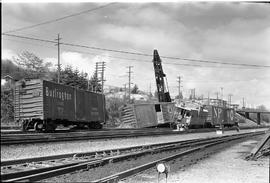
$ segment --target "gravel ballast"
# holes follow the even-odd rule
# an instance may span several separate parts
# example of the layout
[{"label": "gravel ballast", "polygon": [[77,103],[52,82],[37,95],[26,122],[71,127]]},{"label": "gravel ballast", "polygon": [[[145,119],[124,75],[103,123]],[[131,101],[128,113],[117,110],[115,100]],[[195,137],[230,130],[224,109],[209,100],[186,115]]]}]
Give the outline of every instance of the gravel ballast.
[{"label": "gravel ballast", "polygon": [[[151,144],[156,143],[163,143],[177,141],[187,140],[191,139],[204,138],[218,136],[215,132],[210,132],[206,133],[195,133],[174,135],[164,136],[142,137],[121,139],[95,140],[72,141],[62,142],[53,142],[47,143],[29,144],[15,145],[5,146],[1,146],[1,161],[28,158],[39,157],[44,156],[57,155],[69,153],[74,153],[94,151],[109,149],[116,148],[121,148],[134,146]],[[241,130],[240,133],[243,133],[253,131],[260,131],[266,129],[257,129],[255,130]],[[235,131],[225,131],[223,135],[233,134],[238,133]]]},{"label": "gravel ballast", "polygon": [[[188,166],[184,165],[182,161],[178,160],[169,163],[171,166],[171,171],[169,174],[167,181],[169,183],[269,183],[269,157],[264,157],[255,161],[246,161],[245,158],[262,138],[264,136],[260,136],[232,145],[225,145],[215,153],[208,156],[199,161],[191,161]],[[157,172],[153,170],[144,172],[134,177],[121,181],[121,183],[133,183],[131,182],[141,183],[145,182],[152,183],[157,183]],[[165,175],[161,175],[159,181],[162,182],[166,182]],[[195,158],[200,158],[198,154]]]}]

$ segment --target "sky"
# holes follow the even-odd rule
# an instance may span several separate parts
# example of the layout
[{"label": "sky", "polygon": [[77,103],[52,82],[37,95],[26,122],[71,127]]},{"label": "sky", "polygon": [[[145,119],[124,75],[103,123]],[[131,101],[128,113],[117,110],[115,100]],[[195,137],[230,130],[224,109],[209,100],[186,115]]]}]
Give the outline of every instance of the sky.
[{"label": "sky", "polygon": [[[242,101],[244,97],[246,107],[253,107],[263,104],[270,110],[270,8],[268,4],[258,3],[232,2],[198,2],[140,3],[89,3],[2,3],[2,33],[23,27],[33,25],[109,4],[108,6],[86,13],[27,29],[9,33],[17,35],[49,40],[55,40],[59,32],[62,42],[101,48],[152,55],[155,48],[161,57],[164,71],[167,77],[169,90],[173,98],[178,92],[177,76],[181,76],[181,90],[184,96],[188,96],[191,89],[195,88],[196,94],[216,98],[217,93],[227,100],[229,94],[232,94],[232,102],[242,105]],[[105,86],[115,86],[122,87],[128,83],[128,66],[133,66],[131,82],[137,84],[140,90],[154,92],[156,88],[152,56],[142,56],[108,51],[60,45],[62,66],[70,65],[91,75],[94,71],[96,62],[106,61],[105,76]],[[57,63],[57,48],[56,44],[23,39],[2,35],[2,59],[9,59],[24,51],[29,51],[35,54],[47,62],[52,62],[55,67]],[[226,64],[217,64],[176,59],[170,59],[165,57],[175,57],[184,59],[207,60],[223,63],[261,65],[269,67],[251,67]]]}]

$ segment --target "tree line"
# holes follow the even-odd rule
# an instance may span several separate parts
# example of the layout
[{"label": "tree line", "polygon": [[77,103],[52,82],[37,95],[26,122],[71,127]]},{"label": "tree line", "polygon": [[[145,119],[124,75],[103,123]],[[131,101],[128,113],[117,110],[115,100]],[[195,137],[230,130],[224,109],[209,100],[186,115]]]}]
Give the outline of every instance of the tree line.
[{"label": "tree line", "polygon": [[[1,78],[2,78],[8,75],[15,81],[18,81],[24,79],[43,79],[52,81],[57,82],[57,69],[51,69],[53,63],[47,62],[37,56],[33,53],[26,51],[24,51],[15,58],[11,60],[2,60],[1,66]],[[98,81],[97,75],[95,72],[89,79],[88,74],[84,72],[80,72],[78,69],[68,65],[61,69],[60,74],[60,84],[72,86],[80,89],[98,92],[101,92],[101,85]],[[1,83],[1,122],[6,123],[10,122],[14,120],[13,95],[13,88],[11,87],[3,86],[3,83]]]}]

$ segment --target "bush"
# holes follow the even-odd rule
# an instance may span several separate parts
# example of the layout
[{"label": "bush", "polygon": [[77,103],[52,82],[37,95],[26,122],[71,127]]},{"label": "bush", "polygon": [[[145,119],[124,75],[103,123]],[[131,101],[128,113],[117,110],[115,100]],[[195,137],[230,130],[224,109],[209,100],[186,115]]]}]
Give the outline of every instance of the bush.
[{"label": "bush", "polygon": [[1,124],[8,124],[14,122],[14,114],[13,97],[13,90],[8,90],[10,91],[2,91],[1,94]]}]

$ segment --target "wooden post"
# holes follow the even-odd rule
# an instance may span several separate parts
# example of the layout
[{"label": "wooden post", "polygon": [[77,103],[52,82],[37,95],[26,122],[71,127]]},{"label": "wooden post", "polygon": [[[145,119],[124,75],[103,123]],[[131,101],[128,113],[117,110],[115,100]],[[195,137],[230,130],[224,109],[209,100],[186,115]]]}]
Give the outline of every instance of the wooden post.
[{"label": "wooden post", "polygon": [[260,125],[261,119],[261,115],[259,114],[262,114],[258,112],[257,115],[257,124]]}]

